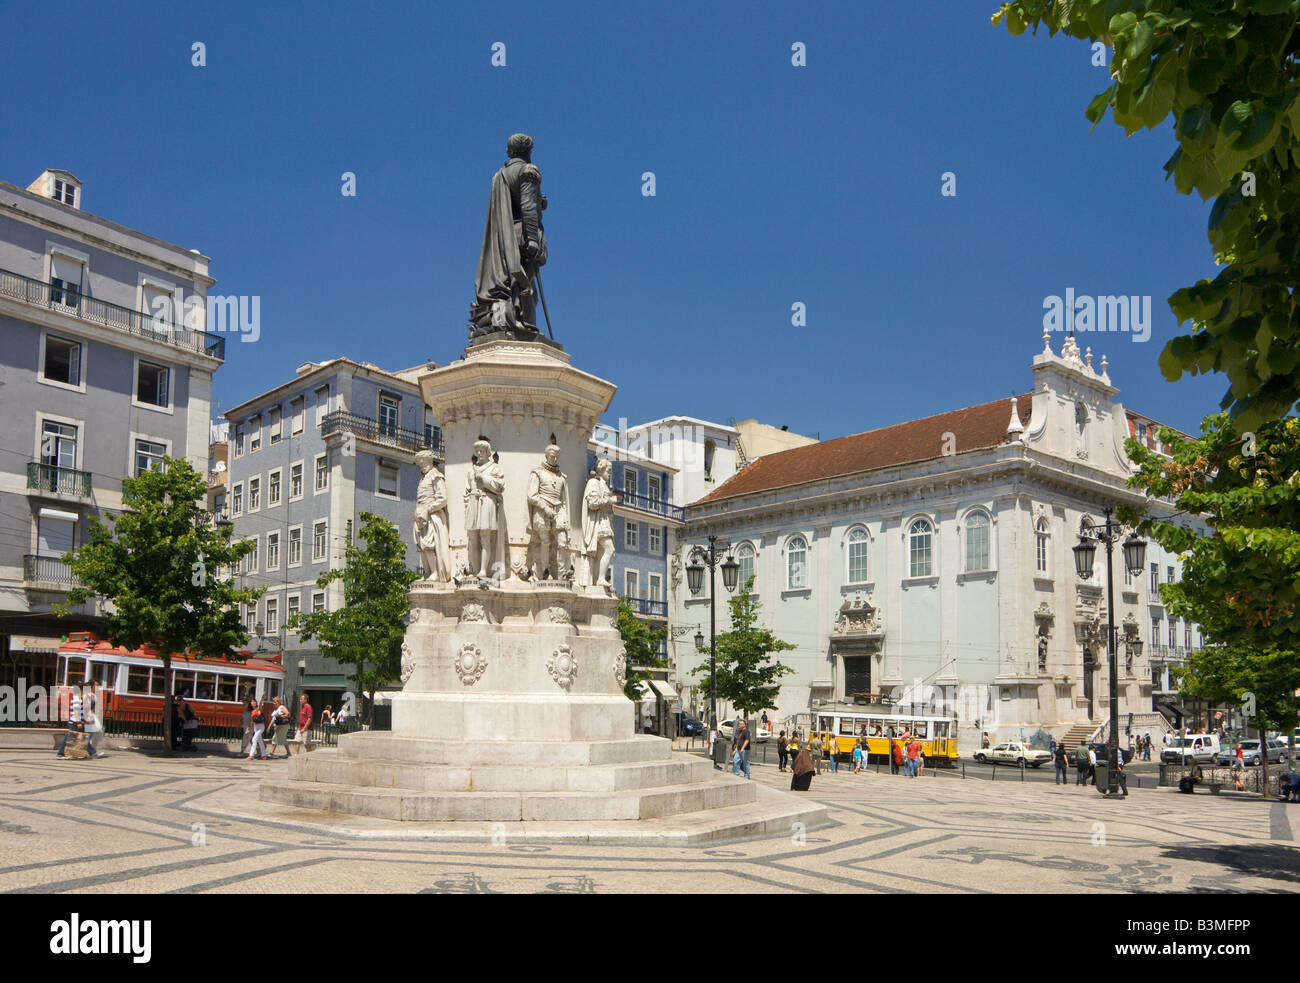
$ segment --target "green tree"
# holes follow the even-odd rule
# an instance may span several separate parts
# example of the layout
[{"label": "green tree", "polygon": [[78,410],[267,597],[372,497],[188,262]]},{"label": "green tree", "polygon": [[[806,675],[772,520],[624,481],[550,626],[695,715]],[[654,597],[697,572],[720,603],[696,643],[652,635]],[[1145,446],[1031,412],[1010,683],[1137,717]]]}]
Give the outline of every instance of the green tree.
[{"label": "green tree", "polygon": [[[1267,423],[1254,433],[1240,434],[1226,412],[1205,418],[1199,438],[1186,438],[1169,428],[1161,428],[1157,436],[1170,453],[1169,459],[1133,439],[1126,442],[1127,455],[1140,467],[1128,484],[1174,502],[1178,515],[1154,519],[1122,506],[1118,517],[1184,559],[1182,580],[1160,585],[1160,593],[1171,617],[1181,617],[1201,625],[1207,645],[1190,656],[1180,675],[1181,690],[1188,695],[1240,706],[1252,693],[1256,719],[1262,728],[1294,727],[1296,719],[1296,692],[1300,684],[1300,497],[1300,421],[1293,417]],[[1209,528],[1208,535],[1193,529],[1186,516],[1198,516]]]},{"label": "green tree", "polygon": [[668,660],[658,655],[660,645],[668,634],[665,628],[653,629],[637,618],[628,600],[620,596],[617,612],[617,625],[624,644],[626,667],[626,681],[623,688],[625,695],[634,702],[640,700],[644,694],[641,684],[653,677],[652,669],[663,668],[668,665]]},{"label": "green tree", "polygon": [[367,723],[373,723],[374,699],[376,688],[401,675],[401,647],[405,634],[409,606],[408,589],[420,575],[406,567],[406,544],[397,528],[385,517],[362,511],[358,538],[366,543],[364,548],[351,541],[346,547],[344,568],[327,571],[316,580],[322,590],[338,579],[344,582],[344,603],[338,610],[298,614],[285,626],[296,631],[303,640],[318,639],[321,654],[356,668],[349,678],[356,683],[359,691],[368,695]]},{"label": "green tree", "polygon": [[[769,708],[775,708],[780,689],[780,677],[795,670],[769,658],[774,652],[796,649],[794,645],[777,638],[770,630],[757,626],[761,604],[751,590],[755,579],[751,577],[737,594],[728,599],[731,629],[716,637],[716,684],[717,696],[730,702],[745,718]],[[692,675],[704,677],[706,686],[711,666],[706,662],[692,670]]]},{"label": "green tree", "polygon": [[207,480],[184,459],[165,458],[160,468],[123,481],[123,513],[108,515],[108,524],[91,519],[85,544],[62,557],[84,586],[69,590],[66,603],[54,608],[59,617],[96,594],[111,602],[114,609],[106,617],[107,636],[114,645],[131,650],[150,644],[159,655],[168,684],[164,691],[163,726],[164,748],[169,752],[172,745],[172,713],[171,658],[177,652],[192,658],[241,658],[236,650],[247,644],[248,636],[239,616],[239,605],[255,603],[263,588],[238,588],[218,571],[233,569],[255,546],[250,542],[232,542],[232,527],[213,524],[199,504],[207,492]]},{"label": "green tree", "polygon": [[1192,333],[1172,338],[1159,357],[1162,373],[1173,382],[1185,374],[1224,373],[1230,385],[1221,405],[1245,431],[1290,413],[1300,395],[1300,319],[1293,288],[1300,280],[1300,106],[1296,54],[1300,47],[1297,0],[1017,0],[1002,5],[993,18],[1015,35],[1040,27],[1110,47],[1110,85],[1090,101],[1085,114],[1095,127],[1110,107],[1113,120],[1129,134],[1171,120],[1176,149],[1164,167],[1179,193],[1215,199],[1208,221],[1208,236],[1221,272],[1174,293],[1168,301],[1180,324],[1191,321]]}]

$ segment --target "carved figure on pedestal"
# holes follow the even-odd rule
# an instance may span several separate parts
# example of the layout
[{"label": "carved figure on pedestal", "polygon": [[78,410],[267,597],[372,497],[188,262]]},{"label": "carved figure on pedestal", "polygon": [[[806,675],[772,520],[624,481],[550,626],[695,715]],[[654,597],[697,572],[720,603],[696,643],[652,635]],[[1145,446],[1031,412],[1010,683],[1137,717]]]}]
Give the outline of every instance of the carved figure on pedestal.
[{"label": "carved figure on pedestal", "polygon": [[494,578],[504,579],[508,573],[504,558],[504,549],[506,534],[502,505],[505,481],[503,472],[487,438],[482,435],[474,445],[474,454],[468,474],[465,495],[465,522],[468,552],[468,573],[481,579]]},{"label": "carved figure on pedestal", "polygon": [[448,544],[448,500],[444,475],[436,468],[433,454],[427,450],[416,453],[415,460],[423,475],[417,490],[417,500],[414,522],[414,541],[426,572],[426,579],[441,583],[450,582],[452,574]]},{"label": "carved figure on pedestal", "polygon": [[567,579],[570,567],[569,549],[570,513],[567,479],[559,467],[560,447],[550,443],[545,451],[543,462],[531,471],[528,479],[527,500],[529,511],[530,537],[527,562],[530,576],[534,579]]},{"label": "carved figure on pedestal", "polygon": [[1044,633],[1040,633],[1038,639],[1037,645],[1038,651],[1038,668],[1040,672],[1045,671],[1047,666],[1048,652],[1048,636]]},{"label": "carved figure on pedestal", "polygon": [[583,494],[582,515],[584,547],[590,562],[592,584],[606,586],[614,551],[613,510],[616,499],[609,482],[613,465],[605,458],[597,462],[595,473],[588,481]]}]

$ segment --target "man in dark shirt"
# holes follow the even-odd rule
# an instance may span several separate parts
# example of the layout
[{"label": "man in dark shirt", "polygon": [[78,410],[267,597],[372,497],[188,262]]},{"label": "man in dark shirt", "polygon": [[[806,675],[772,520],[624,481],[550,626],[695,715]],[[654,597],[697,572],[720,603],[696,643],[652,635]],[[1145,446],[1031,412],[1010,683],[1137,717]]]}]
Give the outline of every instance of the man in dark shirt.
[{"label": "man in dark shirt", "polygon": [[1053,751],[1053,757],[1055,768],[1055,784],[1068,784],[1068,757],[1066,748],[1063,742],[1056,742]]}]

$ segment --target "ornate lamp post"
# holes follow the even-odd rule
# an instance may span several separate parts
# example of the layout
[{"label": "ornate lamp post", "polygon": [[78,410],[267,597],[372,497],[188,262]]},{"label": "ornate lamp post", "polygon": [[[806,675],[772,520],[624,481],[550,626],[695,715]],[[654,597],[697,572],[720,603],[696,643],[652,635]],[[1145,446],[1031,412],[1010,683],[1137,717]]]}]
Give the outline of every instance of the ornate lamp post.
[{"label": "ornate lamp post", "polygon": [[[725,541],[719,542],[717,536],[709,535],[707,548],[698,545],[691,548],[686,569],[688,585],[691,594],[698,596],[703,587],[703,576],[706,565],[710,574],[710,678],[709,723],[710,732],[717,729],[716,699],[716,569],[720,566],[722,570],[724,586],[728,593],[734,592],[738,581],[739,564],[730,553],[730,544]],[[698,648],[703,649],[703,636],[701,630],[695,637]]]},{"label": "ornate lamp post", "polygon": [[[1117,792],[1116,767],[1118,756],[1118,698],[1116,652],[1116,631],[1113,590],[1113,546],[1123,533],[1123,526],[1112,520],[1113,508],[1108,506],[1104,511],[1106,521],[1102,527],[1092,529],[1091,536],[1081,533],[1078,545],[1073,548],[1077,572],[1083,580],[1091,577],[1097,542],[1105,543],[1107,560],[1107,637],[1109,681],[1108,795]],[[1132,533],[1123,542],[1124,560],[1131,574],[1140,575],[1144,567],[1146,542]]]}]

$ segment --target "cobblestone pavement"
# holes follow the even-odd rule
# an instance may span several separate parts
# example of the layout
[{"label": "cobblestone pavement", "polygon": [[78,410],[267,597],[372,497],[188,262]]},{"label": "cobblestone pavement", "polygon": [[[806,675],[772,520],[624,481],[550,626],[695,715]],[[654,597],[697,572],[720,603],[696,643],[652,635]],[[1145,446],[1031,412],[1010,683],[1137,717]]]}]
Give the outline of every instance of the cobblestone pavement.
[{"label": "cobblestone pavement", "polygon": [[[187,801],[230,785],[282,773],[286,765],[219,757],[168,759],[119,752],[97,761],[57,761],[48,751],[0,751],[0,892],[306,892],[560,893],[671,892],[972,892],[1300,892],[1300,806],[1153,790],[1135,790],[1126,801],[1107,801],[1091,789],[1035,783],[972,781],[942,775],[912,780],[886,774],[852,775],[848,769],[815,778],[810,796],[829,805],[832,826],[776,838],[702,847],[621,847],[510,842],[501,845],[358,841],[203,815],[182,808]],[[755,781],[787,788],[789,776],[769,765],[754,767]]]}]

